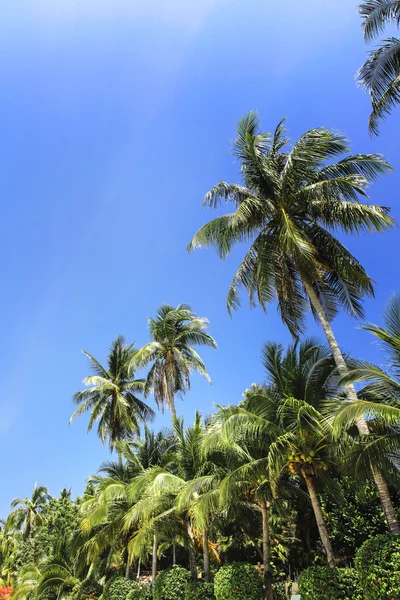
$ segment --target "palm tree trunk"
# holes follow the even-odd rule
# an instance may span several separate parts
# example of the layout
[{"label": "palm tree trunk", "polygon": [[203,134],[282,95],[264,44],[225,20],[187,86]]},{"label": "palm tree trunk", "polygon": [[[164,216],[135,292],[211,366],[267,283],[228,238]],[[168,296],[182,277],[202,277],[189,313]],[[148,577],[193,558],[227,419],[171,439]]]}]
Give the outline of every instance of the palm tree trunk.
[{"label": "palm tree trunk", "polygon": [[153,539],[152,561],[152,583],[153,585],[157,575],[157,559],[158,545],[158,541],[157,532],[154,532]]},{"label": "palm tree trunk", "polygon": [[[342,353],[339,347],[329,321],[314,289],[311,283],[303,279],[303,283],[326,336],[329,345],[339,373],[342,377],[348,373],[348,369]],[[371,464],[371,471],[380,499],[381,503],[387,522],[390,533],[395,534],[400,534],[400,527],[394,509],[387,484],[380,470]],[[360,417],[356,422],[357,427],[360,435],[369,435],[369,430],[368,425],[364,417]],[[354,385],[350,384],[345,387],[346,395],[350,401],[354,402],[359,401]]]},{"label": "palm tree trunk", "polygon": [[260,505],[262,516],[263,558],[264,568],[264,584],[266,595],[266,600],[273,600],[272,577],[270,567],[270,558],[271,554],[270,547],[270,538],[269,521],[268,508],[267,504]]},{"label": "palm tree trunk", "polygon": [[194,535],[192,527],[190,521],[187,521],[188,546],[189,559],[190,569],[193,580],[197,580],[198,573],[197,572],[197,564],[195,551],[194,546]]},{"label": "palm tree trunk", "polygon": [[328,565],[333,568],[336,564],[332,547],[324,517],[316,491],[313,478],[302,470],[302,475],[305,480],[311,501],[317,524],[319,533],[327,558]]},{"label": "palm tree trunk", "polygon": [[129,579],[130,576],[131,564],[129,553],[130,552],[128,552],[126,568],[125,577]]},{"label": "palm tree trunk", "polygon": [[140,580],[141,568],[141,560],[139,557],[138,564],[137,574],[136,578],[138,582]]},{"label": "palm tree trunk", "polygon": [[175,540],[174,540],[172,548],[172,555],[173,565],[177,564],[176,563],[176,544]]},{"label": "palm tree trunk", "polygon": [[205,528],[203,531],[203,550],[204,572],[204,580],[207,582],[211,581],[210,580],[210,567],[209,546],[208,532]]}]

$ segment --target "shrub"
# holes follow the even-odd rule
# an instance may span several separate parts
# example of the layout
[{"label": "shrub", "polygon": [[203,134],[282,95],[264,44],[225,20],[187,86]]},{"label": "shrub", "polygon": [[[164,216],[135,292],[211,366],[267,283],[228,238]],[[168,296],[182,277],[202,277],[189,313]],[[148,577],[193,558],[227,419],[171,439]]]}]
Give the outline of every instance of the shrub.
[{"label": "shrub", "polygon": [[186,587],[185,595],[184,600],[215,600],[214,591],[214,585],[211,583],[189,582]]},{"label": "shrub", "polygon": [[356,566],[364,593],[365,600],[386,600],[392,597],[397,597],[400,591],[400,535],[383,534],[370,539],[363,544],[356,553],[356,558],[355,562]]},{"label": "shrub", "polygon": [[152,595],[151,590],[147,587],[143,585],[137,584],[136,582],[135,587],[132,588],[127,597],[126,600],[152,600]]},{"label": "shrub", "polygon": [[286,581],[278,581],[273,584],[274,600],[287,600],[286,590],[287,586],[288,585]]},{"label": "shrub", "polygon": [[302,600],[363,600],[362,591],[355,570],[346,568],[319,567],[315,566],[307,569],[300,574],[299,579],[299,590]]},{"label": "shrub", "polygon": [[138,584],[134,581],[121,576],[115,576],[107,582],[104,588],[103,595],[103,600],[126,600],[127,596],[132,590],[136,589]]},{"label": "shrub", "polygon": [[74,600],[97,600],[101,596],[103,589],[101,585],[94,580],[90,579],[86,579],[75,588],[72,595]]},{"label": "shrub", "polygon": [[216,600],[230,600],[233,598],[237,600],[261,600],[263,593],[263,581],[261,573],[257,568],[247,563],[235,563],[233,564],[224,566],[220,568],[215,577],[214,590]]},{"label": "shrub", "polygon": [[153,600],[184,600],[186,586],[189,582],[191,578],[190,572],[186,569],[178,565],[175,565],[170,568],[161,572],[156,579],[153,586]]}]

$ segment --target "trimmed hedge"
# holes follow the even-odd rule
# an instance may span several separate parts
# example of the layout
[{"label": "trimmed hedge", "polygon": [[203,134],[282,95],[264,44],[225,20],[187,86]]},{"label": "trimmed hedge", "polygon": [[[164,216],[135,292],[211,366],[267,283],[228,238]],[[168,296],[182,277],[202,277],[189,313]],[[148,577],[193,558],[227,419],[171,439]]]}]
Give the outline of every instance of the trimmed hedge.
[{"label": "trimmed hedge", "polygon": [[186,588],[184,600],[215,600],[214,591],[214,583],[198,582],[189,582],[186,586]]},{"label": "trimmed hedge", "polygon": [[152,600],[152,594],[150,588],[147,587],[138,583],[135,583],[135,587],[130,591],[126,599],[127,600]]},{"label": "trimmed hedge", "polygon": [[357,551],[355,562],[356,566],[364,593],[365,600],[386,600],[392,597],[397,598],[400,591],[400,535],[383,534],[370,539],[363,544]]},{"label": "trimmed hedge", "polygon": [[359,583],[356,571],[352,569],[344,568],[333,568],[324,566],[320,567],[316,566],[307,569],[302,572],[299,577],[299,590],[302,600],[363,600],[362,590]]},{"label": "trimmed hedge", "polygon": [[186,587],[189,582],[190,582],[191,578],[190,572],[186,569],[178,565],[175,565],[170,568],[161,572],[156,579],[153,586],[153,600],[184,600]]},{"label": "trimmed hedge", "polygon": [[120,576],[115,576],[107,582],[104,588],[103,595],[103,600],[126,600],[129,593],[133,590],[137,589],[138,584],[134,581],[124,577]]},{"label": "trimmed hedge", "polygon": [[261,573],[256,566],[246,563],[235,563],[230,565],[226,565],[220,568],[215,577],[214,588],[214,592],[216,600],[233,600],[260,600],[263,596],[263,579]]}]

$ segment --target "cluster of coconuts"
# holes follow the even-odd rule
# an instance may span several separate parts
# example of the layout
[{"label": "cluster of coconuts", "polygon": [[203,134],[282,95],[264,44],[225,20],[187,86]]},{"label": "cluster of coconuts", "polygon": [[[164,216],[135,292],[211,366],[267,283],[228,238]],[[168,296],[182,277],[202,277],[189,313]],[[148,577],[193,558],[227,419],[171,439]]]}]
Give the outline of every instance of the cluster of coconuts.
[{"label": "cluster of coconuts", "polygon": [[289,457],[289,461],[292,463],[312,463],[315,456],[315,451],[311,450],[308,454],[304,453],[298,454],[292,453]]}]

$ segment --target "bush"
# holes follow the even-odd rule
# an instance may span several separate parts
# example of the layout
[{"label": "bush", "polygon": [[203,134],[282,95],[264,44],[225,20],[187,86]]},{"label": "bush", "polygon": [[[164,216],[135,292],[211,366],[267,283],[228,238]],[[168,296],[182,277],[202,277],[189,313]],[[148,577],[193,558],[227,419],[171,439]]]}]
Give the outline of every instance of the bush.
[{"label": "bush", "polygon": [[400,592],[400,535],[383,534],[375,537],[365,542],[357,551],[355,563],[363,590],[365,600],[386,600],[391,598],[392,596],[397,597]]},{"label": "bush", "polygon": [[354,569],[343,568],[319,567],[311,567],[302,572],[299,577],[299,590],[302,600],[363,600],[362,591],[358,581],[357,574]]},{"label": "bush", "polygon": [[146,586],[135,583],[135,587],[132,588],[127,597],[126,600],[152,600],[152,595],[151,590],[147,587]]},{"label": "bush", "polygon": [[214,591],[214,585],[211,583],[189,582],[186,587],[185,596],[185,600],[215,600]]},{"label": "bush", "polygon": [[186,586],[189,582],[191,578],[190,572],[186,569],[178,565],[174,565],[174,566],[161,572],[156,579],[153,586],[153,600],[184,600]]},{"label": "bush", "polygon": [[288,585],[286,581],[278,581],[273,584],[274,600],[287,600],[286,589],[287,585]]},{"label": "bush", "polygon": [[90,579],[86,579],[80,584],[74,590],[72,595],[74,600],[97,600],[101,596],[103,589],[101,585],[94,580]]},{"label": "bush", "polygon": [[121,576],[115,576],[107,582],[104,588],[103,596],[103,600],[126,600],[129,593],[133,590],[137,589],[138,584],[134,581]]},{"label": "bush", "polygon": [[260,571],[255,567],[247,563],[235,563],[233,564],[224,566],[220,568],[215,577],[214,590],[216,600],[229,600],[233,599],[240,600],[260,600],[263,596],[263,579]]}]

